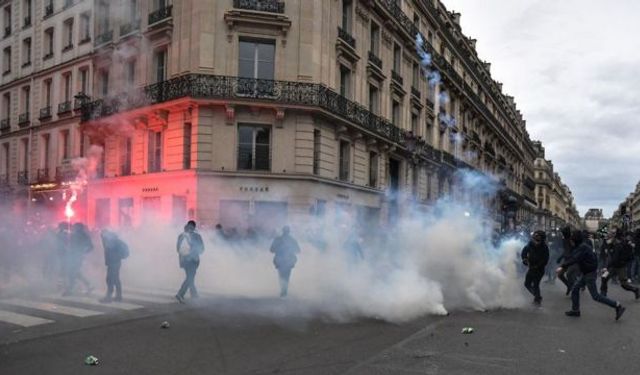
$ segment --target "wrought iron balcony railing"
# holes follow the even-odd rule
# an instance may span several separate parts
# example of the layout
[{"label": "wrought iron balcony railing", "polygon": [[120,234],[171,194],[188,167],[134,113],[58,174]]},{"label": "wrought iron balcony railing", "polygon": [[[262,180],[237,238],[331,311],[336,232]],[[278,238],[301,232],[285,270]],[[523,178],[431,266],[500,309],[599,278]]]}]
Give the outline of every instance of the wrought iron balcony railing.
[{"label": "wrought iron balcony railing", "polygon": [[399,83],[401,85],[403,85],[403,78],[401,74],[394,70],[391,71],[392,75],[392,79]]},{"label": "wrought iron balcony railing", "polygon": [[28,171],[24,170],[26,171],[19,171],[17,175],[17,183],[21,185],[28,185],[29,183],[29,176]]},{"label": "wrought iron balcony railing", "polygon": [[239,9],[251,10],[284,14],[285,3],[280,1],[272,0],[234,0],[233,7]]},{"label": "wrought iron balcony railing", "polygon": [[113,39],[113,30],[110,30],[96,36],[95,40],[95,44],[96,46],[111,42]]},{"label": "wrought iron balcony railing", "polygon": [[411,90],[412,95],[419,99],[421,98],[421,93],[419,89],[417,89],[414,85],[413,87],[412,85]]},{"label": "wrought iron balcony railing", "polygon": [[28,112],[27,112],[19,115],[18,120],[18,126],[21,128],[28,126],[30,122],[30,117]]},{"label": "wrought iron balcony railing", "polygon": [[186,97],[197,99],[216,99],[261,101],[289,105],[317,107],[329,113],[340,117],[393,142],[400,143],[404,137],[404,131],[385,119],[376,115],[361,105],[350,100],[321,84],[285,81],[266,80],[202,74],[188,74],[115,96],[86,103],[82,108],[82,121],[89,121],[142,107]]},{"label": "wrought iron balcony railing", "polygon": [[37,181],[38,183],[42,183],[49,182],[49,169],[47,168],[42,168],[37,170]]},{"label": "wrought iron balcony railing", "polygon": [[132,33],[136,31],[140,30],[140,20],[134,20],[126,24],[121,25],[120,28],[120,35],[121,37]]},{"label": "wrought iron balcony railing", "polygon": [[338,27],[338,37],[341,39],[354,49],[356,48],[356,42],[354,37],[347,32],[347,31],[340,27]]},{"label": "wrought iron balcony railing", "polygon": [[380,69],[382,69],[382,60],[376,55],[371,51],[369,51],[368,56],[369,62],[373,63],[372,64]]},{"label": "wrought iron balcony railing", "polygon": [[45,12],[44,16],[45,18],[50,16],[53,14],[54,10],[53,3],[49,3],[49,4],[45,6]]},{"label": "wrought iron balcony railing", "polygon": [[40,109],[39,119],[41,120],[45,120],[51,118],[52,115],[51,110],[51,106],[47,106],[45,107]]},{"label": "wrought iron balcony railing", "polygon": [[0,120],[0,131],[3,133],[10,131],[10,120],[8,118]]},{"label": "wrought iron balcony railing", "polygon": [[58,104],[58,114],[63,114],[71,111],[72,109],[72,102],[69,100]]},{"label": "wrought iron balcony railing", "polygon": [[160,8],[149,14],[148,19],[148,24],[151,25],[159,22],[169,18],[172,16],[172,5],[167,5],[167,6]]}]

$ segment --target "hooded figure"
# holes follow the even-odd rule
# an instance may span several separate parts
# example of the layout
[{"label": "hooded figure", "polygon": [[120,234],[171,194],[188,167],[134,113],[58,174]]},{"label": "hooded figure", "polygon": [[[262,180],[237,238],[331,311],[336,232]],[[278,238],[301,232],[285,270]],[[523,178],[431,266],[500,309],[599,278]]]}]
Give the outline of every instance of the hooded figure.
[{"label": "hooded figure", "polygon": [[179,257],[179,266],[185,270],[186,277],[180,289],[175,297],[180,303],[184,303],[184,296],[188,288],[192,298],[198,298],[198,293],[195,284],[195,276],[200,260],[199,256],[204,250],[204,244],[200,234],[196,232],[196,225],[195,221],[191,220],[184,226],[184,232],[179,235],[176,246]]},{"label": "hooded figure", "polygon": [[622,231],[617,231],[613,242],[612,251],[609,257],[607,266],[602,271],[601,284],[600,291],[602,295],[606,296],[608,291],[608,280],[617,275],[621,287],[626,290],[634,293],[636,299],[640,299],[640,289],[631,285],[628,278],[628,265],[632,262],[634,254],[632,246],[624,237]]},{"label": "hooded figure", "polygon": [[522,249],[521,257],[524,265],[530,267],[526,275],[524,284],[526,288],[534,297],[534,305],[540,305],[542,300],[539,287],[541,279],[544,276],[545,268],[549,260],[549,249],[546,243],[546,235],[544,231],[536,231],[533,235],[530,242]]},{"label": "hooded figure", "polygon": [[282,235],[275,238],[270,248],[270,252],[275,254],[274,257],[273,262],[279,274],[280,290],[280,296],[285,297],[288,292],[288,286],[292,268],[293,268],[297,262],[297,254],[301,252],[298,243],[290,234],[290,230],[289,226],[284,226],[282,230]]},{"label": "hooded figure", "polygon": [[90,294],[94,289],[82,273],[82,264],[86,254],[93,250],[93,244],[89,235],[85,227],[82,223],[76,223],[72,225],[69,242],[69,247],[66,252],[65,256],[66,262],[66,271],[68,279],[66,290],[63,295],[68,296],[72,294],[76,280],[80,280],[84,285],[86,289],[86,294]]},{"label": "hooded figure", "polygon": [[[575,245],[572,241],[572,231],[570,227],[566,226],[561,229],[562,239],[562,255],[558,258],[557,263],[560,264],[571,256],[574,249]],[[563,269],[563,272],[558,274],[558,278],[565,284],[566,288],[566,295],[569,295],[572,287],[575,283],[579,275],[580,271],[578,265],[573,265],[567,269]],[[574,233],[578,231],[573,231]]]},{"label": "hooded figure", "polygon": [[570,257],[566,258],[562,264],[557,270],[558,274],[562,272],[573,265],[577,265],[582,274],[578,279],[571,289],[572,309],[564,314],[571,317],[580,317],[580,289],[586,286],[594,300],[600,303],[605,304],[615,309],[616,314],[614,319],[619,320],[626,309],[619,303],[599,294],[596,286],[597,272],[597,258],[591,247],[584,242],[582,231],[575,231],[572,235],[572,241],[576,246]]},{"label": "hooded figure", "polygon": [[121,261],[129,256],[129,249],[126,243],[119,238],[115,233],[104,229],[101,233],[101,237],[104,250],[105,264],[107,268],[107,274],[106,278],[107,288],[106,296],[99,302],[108,303],[112,302],[112,295],[115,288],[115,301],[118,302],[122,301],[122,291],[119,272],[120,273]]}]

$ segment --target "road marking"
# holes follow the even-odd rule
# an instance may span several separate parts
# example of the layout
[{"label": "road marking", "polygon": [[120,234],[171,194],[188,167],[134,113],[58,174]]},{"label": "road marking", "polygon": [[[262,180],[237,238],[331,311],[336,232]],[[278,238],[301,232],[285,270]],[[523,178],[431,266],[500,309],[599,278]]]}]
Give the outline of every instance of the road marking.
[{"label": "road marking", "polygon": [[53,323],[54,321],[28,315],[5,311],[0,310],[0,321],[5,322],[16,325],[27,327],[35,326],[44,324]]},{"label": "road marking", "polygon": [[108,307],[123,310],[134,310],[144,308],[144,306],[123,302],[100,303],[97,299],[89,297],[83,296],[69,296],[65,297],[57,297],[57,299],[64,301],[75,302],[95,306]]},{"label": "road marking", "polygon": [[102,315],[103,313],[101,312],[56,304],[47,302],[36,302],[15,298],[0,301],[1,303],[34,309],[78,317],[87,317],[91,316]]},{"label": "road marking", "polygon": [[160,295],[156,294],[146,295],[141,293],[133,292],[128,292],[123,298],[127,299],[136,300],[153,303],[160,304],[168,304],[173,303],[178,301],[174,297],[167,295]]}]

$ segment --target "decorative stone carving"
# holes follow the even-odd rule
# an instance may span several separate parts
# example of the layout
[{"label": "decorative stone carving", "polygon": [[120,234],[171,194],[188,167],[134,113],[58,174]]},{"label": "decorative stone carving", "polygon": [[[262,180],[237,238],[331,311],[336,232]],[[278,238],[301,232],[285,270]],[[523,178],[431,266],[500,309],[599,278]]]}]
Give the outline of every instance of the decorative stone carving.
[{"label": "decorative stone carving", "polygon": [[392,43],[392,39],[393,41],[391,34],[387,32],[384,30],[382,30],[381,34],[382,38],[382,42],[388,47],[390,47]]},{"label": "decorative stone carving", "polygon": [[360,20],[364,23],[368,23],[370,18],[369,13],[368,11],[360,6],[357,6],[356,9],[356,14]]}]

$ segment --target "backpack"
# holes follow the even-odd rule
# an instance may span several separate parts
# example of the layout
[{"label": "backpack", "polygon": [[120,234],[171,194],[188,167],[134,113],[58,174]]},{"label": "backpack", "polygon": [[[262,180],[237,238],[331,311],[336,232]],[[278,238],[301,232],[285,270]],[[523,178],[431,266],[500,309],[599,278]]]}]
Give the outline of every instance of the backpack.
[{"label": "backpack", "polygon": [[178,250],[178,253],[182,256],[188,256],[191,252],[191,239],[189,235],[189,234],[184,233],[180,236],[182,236]]},{"label": "backpack", "polygon": [[121,259],[127,259],[130,253],[128,246],[122,241],[119,242],[118,250],[120,258]]}]

